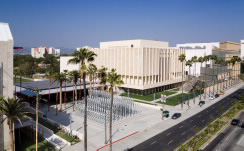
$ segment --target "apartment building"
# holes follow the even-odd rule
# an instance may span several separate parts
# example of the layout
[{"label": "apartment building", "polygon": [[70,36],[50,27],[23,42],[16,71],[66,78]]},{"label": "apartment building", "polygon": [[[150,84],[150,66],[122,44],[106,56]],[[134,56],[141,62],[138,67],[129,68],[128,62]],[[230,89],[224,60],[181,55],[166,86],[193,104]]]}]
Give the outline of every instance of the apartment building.
[{"label": "apartment building", "polygon": [[47,47],[42,46],[38,48],[33,48],[31,49],[31,53],[32,57],[37,58],[42,58],[40,57],[44,58],[46,56],[44,55],[50,54],[54,55],[56,57],[60,56],[60,49],[56,49],[52,47],[49,48]]},{"label": "apartment building", "polygon": [[[0,23],[0,98],[2,95],[5,99],[14,97],[13,96],[13,53],[14,41],[8,24],[6,23]],[[0,150],[4,150],[9,148],[9,131],[8,127],[7,122],[4,122],[2,125],[0,122]],[[5,117],[1,116],[0,119],[0,121]]]},{"label": "apartment building", "polygon": [[[148,94],[160,91],[164,89],[178,86],[182,79],[182,73],[185,69],[185,67],[182,68],[182,64],[178,59],[179,55],[184,54],[185,50],[181,48],[169,47],[167,42],[147,40],[127,40],[123,41],[101,42],[99,49],[90,49],[98,55],[93,63],[99,68],[103,66],[107,67],[110,71],[112,68],[116,69],[117,73],[121,75],[124,82],[120,87],[126,91],[130,91],[130,93],[134,93],[142,95]],[[60,57],[60,71],[69,70],[79,69],[79,65],[73,65],[67,64],[68,60],[73,57]]]}]

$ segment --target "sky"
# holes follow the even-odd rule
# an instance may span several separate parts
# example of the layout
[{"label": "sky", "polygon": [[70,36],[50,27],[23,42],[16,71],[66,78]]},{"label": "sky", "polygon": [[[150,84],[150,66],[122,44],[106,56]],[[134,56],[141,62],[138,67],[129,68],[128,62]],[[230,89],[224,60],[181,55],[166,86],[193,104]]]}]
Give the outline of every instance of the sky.
[{"label": "sky", "polygon": [[0,22],[5,22],[9,23],[15,42],[15,46],[32,47],[49,46],[73,49],[79,47],[87,45],[93,47],[99,47],[99,42],[122,40],[140,39],[153,40],[168,41],[172,47],[179,43],[202,42],[232,41],[239,42],[244,38],[244,0],[85,0],[0,0]]}]

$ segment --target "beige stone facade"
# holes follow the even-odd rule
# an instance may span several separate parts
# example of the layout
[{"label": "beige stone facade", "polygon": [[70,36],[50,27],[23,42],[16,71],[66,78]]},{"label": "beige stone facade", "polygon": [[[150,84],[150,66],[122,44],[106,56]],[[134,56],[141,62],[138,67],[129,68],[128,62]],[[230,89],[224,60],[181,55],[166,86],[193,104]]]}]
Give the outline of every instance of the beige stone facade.
[{"label": "beige stone facade", "polygon": [[240,51],[241,47],[241,44],[236,42],[227,41],[224,41],[220,42],[220,50],[226,51],[224,50],[233,51]]}]

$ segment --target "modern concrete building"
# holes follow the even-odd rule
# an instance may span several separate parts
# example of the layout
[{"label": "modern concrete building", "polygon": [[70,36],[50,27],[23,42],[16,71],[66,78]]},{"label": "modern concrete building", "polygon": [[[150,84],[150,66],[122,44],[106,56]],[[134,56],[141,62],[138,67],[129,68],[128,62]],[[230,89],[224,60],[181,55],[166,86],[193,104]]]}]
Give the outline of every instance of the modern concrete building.
[{"label": "modern concrete building", "polygon": [[[180,48],[184,48],[185,50],[186,60],[190,60],[193,59],[191,58],[195,56],[199,57],[197,58],[206,56],[211,55],[213,54],[213,50],[220,47],[220,43],[218,42],[213,42],[209,43],[193,43],[177,44],[176,47]],[[197,64],[193,64],[191,68],[190,67],[191,72],[189,71],[189,67],[186,67],[186,70],[187,74],[193,75],[198,77],[199,75],[200,77],[201,70],[200,72],[201,64],[202,63],[195,63]],[[202,67],[204,67],[207,65],[204,63],[203,62]],[[209,64],[210,64],[210,61],[206,63]]]},{"label": "modern concrete building", "polygon": [[52,47],[49,48],[47,47],[42,46],[38,48],[32,48],[31,51],[32,57],[37,58],[42,58],[40,57],[44,58],[46,56],[44,55],[50,54],[54,55],[56,57],[60,56],[60,49],[56,49]]},{"label": "modern concrete building", "polygon": [[[14,41],[8,24],[6,23],[0,23],[0,96],[3,96],[5,99],[14,97],[13,96],[13,53]],[[8,127],[7,122],[4,122],[2,125],[0,122],[0,150],[4,150],[9,148],[9,131]],[[0,117],[0,121],[1,121],[3,117]]]},{"label": "modern concrete building", "polygon": [[244,60],[244,40],[241,40],[241,59]]},{"label": "modern concrete building", "polygon": [[[174,87],[178,86],[181,81],[182,77],[182,73],[185,69],[185,67],[182,68],[181,63],[178,59],[179,55],[185,53],[185,49],[178,48],[168,47],[168,42],[145,40],[129,40],[125,41],[100,42],[100,49],[90,49],[98,55],[93,63],[99,68],[103,66],[107,67],[110,71],[112,68],[116,68],[117,73],[121,75],[124,82],[124,84],[120,86],[126,91],[130,90],[130,93],[134,93],[142,95],[149,94],[155,92],[161,91],[166,88]],[[60,57],[60,71],[69,70],[79,69],[79,65],[68,65],[67,62],[71,57]]]}]

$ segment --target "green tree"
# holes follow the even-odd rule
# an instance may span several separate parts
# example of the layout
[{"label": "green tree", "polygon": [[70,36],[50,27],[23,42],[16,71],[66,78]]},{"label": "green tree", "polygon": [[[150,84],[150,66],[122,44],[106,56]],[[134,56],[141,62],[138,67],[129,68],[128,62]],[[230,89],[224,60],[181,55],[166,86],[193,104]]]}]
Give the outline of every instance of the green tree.
[{"label": "green tree", "polygon": [[107,71],[108,69],[106,67],[102,66],[98,71],[98,77],[100,81],[100,84],[104,85],[102,86],[103,88],[102,89],[104,90],[106,85],[107,75]]},{"label": "green tree", "polygon": [[2,123],[6,120],[9,127],[10,132],[9,133],[10,143],[10,147],[11,151],[14,151],[14,144],[15,146],[14,137],[14,127],[15,121],[19,121],[21,124],[21,118],[23,117],[30,118],[27,116],[27,112],[24,109],[24,107],[20,100],[12,98],[11,99],[9,98],[6,100],[2,98],[0,98],[0,103],[1,101],[0,108],[0,112],[1,114],[7,116],[0,122]]},{"label": "green tree", "polygon": [[[192,60],[187,60],[186,62],[186,66],[189,66],[189,73],[188,77],[190,77],[190,67],[192,67]],[[188,96],[188,106],[189,104],[189,94]],[[194,99],[194,105],[195,103],[195,97]],[[193,87],[193,89],[194,89],[194,88]]]},{"label": "green tree", "polygon": [[84,151],[87,151],[87,102],[86,85],[86,73],[87,67],[85,63],[89,63],[95,60],[96,55],[97,56],[94,52],[84,48],[79,49],[81,50],[76,51],[72,54],[73,58],[68,61],[68,63],[75,64],[79,64],[80,66],[80,70],[81,78],[83,78],[84,96],[85,103],[84,120]]},{"label": "green tree", "polygon": [[179,62],[180,60],[182,64],[182,94],[181,105],[182,110],[183,108],[183,85],[184,71],[184,62],[186,57],[185,54],[181,54],[178,58]]},{"label": "green tree", "polygon": [[97,69],[96,65],[92,64],[89,64],[87,70],[87,74],[89,78],[90,84],[90,89],[92,89],[92,82],[94,82],[94,80]]},{"label": "green tree", "polygon": [[110,128],[109,127],[110,131],[110,151],[112,151],[112,121],[113,101],[114,89],[113,91],[114,87],[121,85],[122,83],[123,85],[123,81],[121,80],[121,76],[117,74],[115,69],[112,69],[110,73],[109,71],[107,78],[107,82],[108,82],[110,87],[109,90],[111,94],[111,98],[110,111],[110,117],[109,121],[110,120],[109,126]]}]

